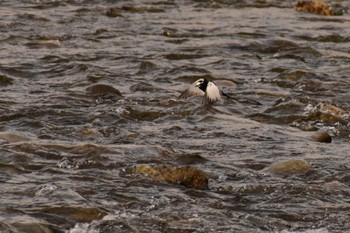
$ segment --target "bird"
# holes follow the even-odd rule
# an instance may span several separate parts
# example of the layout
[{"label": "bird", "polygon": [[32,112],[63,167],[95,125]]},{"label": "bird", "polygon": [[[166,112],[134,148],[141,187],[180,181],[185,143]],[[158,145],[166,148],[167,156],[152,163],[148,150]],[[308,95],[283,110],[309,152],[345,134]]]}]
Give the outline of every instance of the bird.
[{"label": "bird", "polygon": [[202,102],[205,107],[209,107],[215,103],[221,100],[221,95],[231,98],[231,97],[220,90],[213,81],[210,81],[204,78],[200,78],[190,85],[190,87],[181,93],[179,97],[181,99],[185,99],[192,96],[204,96]]}]

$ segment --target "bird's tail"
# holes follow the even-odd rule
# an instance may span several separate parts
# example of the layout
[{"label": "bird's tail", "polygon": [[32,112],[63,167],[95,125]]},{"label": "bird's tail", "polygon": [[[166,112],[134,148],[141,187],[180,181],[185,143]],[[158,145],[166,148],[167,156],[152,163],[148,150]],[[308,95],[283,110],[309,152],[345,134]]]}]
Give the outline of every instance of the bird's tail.
[{"label": "bird's tail", "polygon": [[221,90],[220,89],[220,94],[226,97],[231,99],[235,99],[235,98],[225,93]]}]

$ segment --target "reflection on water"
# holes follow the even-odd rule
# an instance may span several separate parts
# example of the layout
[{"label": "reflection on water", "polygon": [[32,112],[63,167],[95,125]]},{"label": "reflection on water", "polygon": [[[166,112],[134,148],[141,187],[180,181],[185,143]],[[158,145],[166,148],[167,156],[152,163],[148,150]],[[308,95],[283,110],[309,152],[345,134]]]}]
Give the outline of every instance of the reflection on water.
[{"label": "reflection on water", "polygon": [[[350,40],[348,2],[337,3],[345,14],[331,17],[296,12],[292,3],[277,1],[273,2],[189,1],[182,2],[156,1],[1,1],[0,68],[0,144],[1,211],[0,232],[272,232],[343,232],[349,229],[349,128],[349,71],[350,51],[347,46]],[[232,99],[225,98],[210,109],[201,108],[202,97],[194,97],[184,100],[177,99],[181,92],[200,77],[215,81]],[[206,184],[199,186],[188,183],[193,174],[185,171],[193,171],[203,177]]]}]

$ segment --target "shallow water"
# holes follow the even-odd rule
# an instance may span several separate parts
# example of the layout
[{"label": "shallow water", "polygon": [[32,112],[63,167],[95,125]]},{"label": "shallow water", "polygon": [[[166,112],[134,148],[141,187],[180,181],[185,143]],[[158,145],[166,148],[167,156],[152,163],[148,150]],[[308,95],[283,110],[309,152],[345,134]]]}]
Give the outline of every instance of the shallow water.
[{"label": "shallow water", "polygon": [[[271,2],[257,1],[102,1],[7,0],[0,2],[0,104],[0,180],[1,199],[0,232],[345,232],[350,230],[349,122],[350,96],[350,39],[348,2],[336,2],[344,11],[344,15],[328,17],[294,11],[292,2],[278,1]],[[139,164],[175,166],[193,166],[210,174],[208,189],[200,190],[158,181],[149,176],[135,173],[133,168]],[[220,87],[235,99],[225,99],[208,110],[201,107],[201,97],[178,100],[178,95],[200,76],[213,80],[230,80],[237,86]],[[304,174],[278,176],[266,171],[272,163],[292,159],[302,160],[311,165],[311,169]],[[332,143],[322,143],[311,140],[311,136],[317,131],[327,131],[332,137]],[[109,85],[102,88],[92,88],[96,83]]]}]

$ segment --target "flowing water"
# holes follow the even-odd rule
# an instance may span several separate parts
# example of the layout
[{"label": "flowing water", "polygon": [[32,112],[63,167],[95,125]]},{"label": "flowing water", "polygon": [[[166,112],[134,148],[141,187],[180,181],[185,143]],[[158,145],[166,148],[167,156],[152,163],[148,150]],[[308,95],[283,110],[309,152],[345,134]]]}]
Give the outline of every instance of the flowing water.
[{"label": "flowing water", "polygon": [[[0,5],[0,195],[0,232],[285,232],[350,232],[350,116],[350,30],[349,1],[333,2],[343,11],[342,15],[328,17],[294,11],[295,1],[247,1],[85,0],[1,0]],[[134,172],[134,168],[139,165],[178,167],[190,166],[210,174],[208,188],[196,189],[160,181],[148,175]],[[222,90],[234,98],[225,98],[210,109],[203,109],[201,96],[182,100],[177,98],[192,82],[203,77],[212,80],[227,80],[237,85],[221,86]],[[277,175],[266,171],[273,163],[298,159],[312,166],[308,171],[300,174]],[[332,144],[313,141],[310,136],[322,131],[332,135]]]}]

